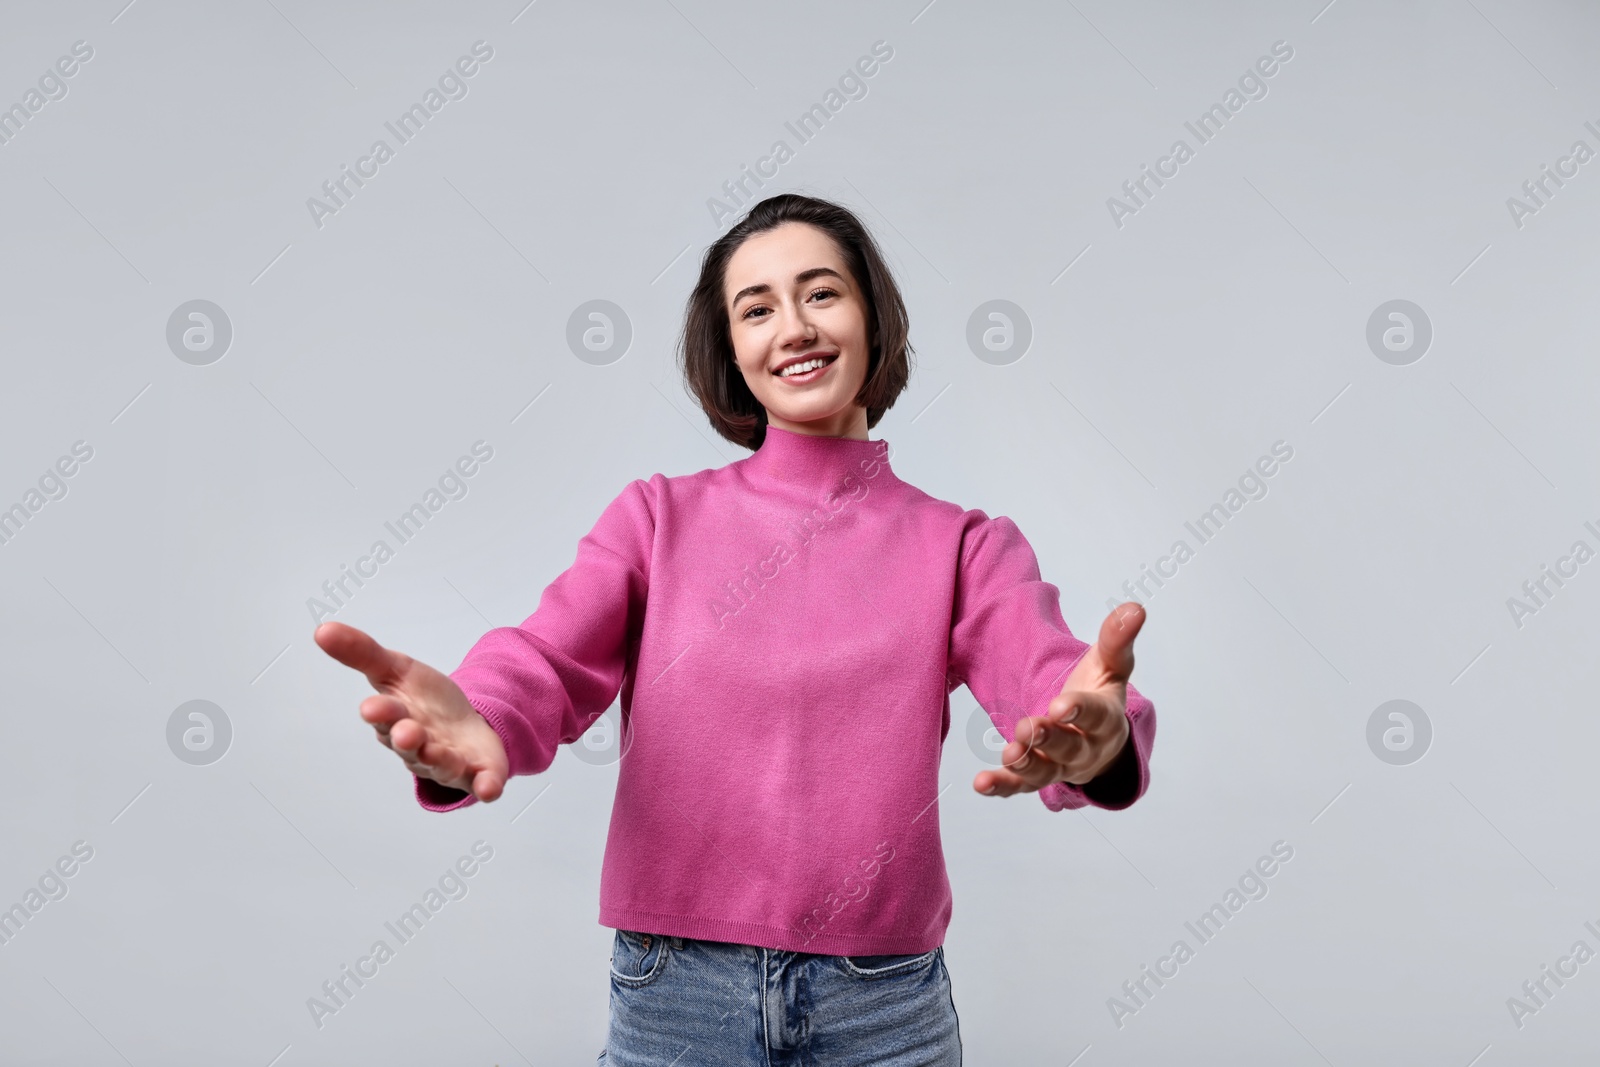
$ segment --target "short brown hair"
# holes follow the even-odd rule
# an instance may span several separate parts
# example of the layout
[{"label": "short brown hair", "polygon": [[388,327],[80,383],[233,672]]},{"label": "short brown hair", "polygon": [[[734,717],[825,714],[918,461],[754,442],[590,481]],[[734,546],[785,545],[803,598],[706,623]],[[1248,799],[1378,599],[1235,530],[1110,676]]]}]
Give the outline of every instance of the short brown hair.
[{"label": "short brown hair", "polygon": [[871,234],[851,211],[832,202],[787,192],[763,199],[705,251],[697,284],[690,295],[678,347],[678,359],[686,384],[721,437],[746,448],[759,449],[766,435],[767,413],[749,388],[735,362],[724,290],[728,260],[746,239],[787,222],[801,222],[819,228],[833,240],[866,301],[869,362],[866,377],[855,401],[867,409],[868,428],[876,425],[908,383],[911,367],[908,316],[899,290]]}]

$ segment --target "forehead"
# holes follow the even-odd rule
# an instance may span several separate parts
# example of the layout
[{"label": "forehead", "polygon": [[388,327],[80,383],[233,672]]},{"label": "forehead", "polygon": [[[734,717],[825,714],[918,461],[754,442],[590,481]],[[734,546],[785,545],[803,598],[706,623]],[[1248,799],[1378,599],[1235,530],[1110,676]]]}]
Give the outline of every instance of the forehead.
[{"label": "forehead", "polygon": [[790,282],[797,273],[815,267],[830,267],[848,277],[843,259],[833,241],[824,231],[805,223],[787,222],[771,230],[747,238],[730,258],[726,270],[725,295],[730,295],[748,286],[758,284],[782,285]]}]

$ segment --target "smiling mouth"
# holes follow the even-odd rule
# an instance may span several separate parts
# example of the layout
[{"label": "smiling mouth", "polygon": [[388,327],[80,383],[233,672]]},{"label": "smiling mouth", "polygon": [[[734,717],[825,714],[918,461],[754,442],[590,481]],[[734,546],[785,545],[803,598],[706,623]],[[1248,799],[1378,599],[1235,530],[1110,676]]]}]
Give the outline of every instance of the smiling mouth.
[{"label": "smiling mouth", "polygon": [[823,356],[797,363],[791,364],[773,373],[780,378],[801,377],[831,364],[838,358],[837,354]]}]

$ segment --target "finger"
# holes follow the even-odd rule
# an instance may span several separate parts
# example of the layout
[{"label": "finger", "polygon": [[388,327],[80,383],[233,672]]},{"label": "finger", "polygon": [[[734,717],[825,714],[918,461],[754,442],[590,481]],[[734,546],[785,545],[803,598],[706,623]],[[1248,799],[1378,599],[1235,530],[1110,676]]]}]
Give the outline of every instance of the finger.
[{"label": "finger", "polygon": [[313,635],[314,641],[330,656],[345,665],[362,672],[373,686],[381,692],[394,686],[410,661],[410,657],[385,648],[364,631],[335,621],[328,621],[317,627]]},{"label": "finger", "polygon": [[[1054,754],[1041,750],[1040,743],[1047,740],[1059,750],[1061,741],[1046,731],[1044,717],[1028,717],[1018,721],[1013,731],[1013,738],[1001,753],[1001,768],[1039,786],[1048,784],[1051,765],[1058,759]],[[1055,726],[1054,733],[1059,735],[1064,728]]]},{"label": "finger", "polygon": [[[1095,693],[1083,695],[1085,702],[1077,718],[1067,723],[1050,721],[1040,733],[1040,719],[1029,720],[1029,733],[1037,759],[1054,761],[1062,772],[1061,779],[1077,785],[1089,780],[1098,772],[1110,753],[1120,753],[1128,738],[1130,727],[1121,703],[1113,695]],[[1086,717],[1094,722],[1093,728],[1088,730],[1080,720]],[[1023,726],[1019,723],[1019,735]]]},{"label": "finger", "polygon": [[419,760],[419,751],[427,739],[427,731],[412,718],[404,718],[394,724],[390,729],[389,737],[392,748],[404,757],[413,760]]},{"label": "finger", "polygon": [[1007,772],[1034,788],[1040,788],[1057,779],[1060,774],[1060,768],[1056,760],[1029,744],[1014,739],[1002,753],[1002,765],[1000,770]]},{"label": "finger", "polygon": [[430,779],[450,788],[466,790],[469,784],[461,773],[450,773],[429,762],[402,754],[402,761],[407,771],[420,778]]},{"label": "finger", "polygon": [[457,750],[442,742],[430,739],[424,744],[419,752],[419,761],[433,770],[433,777],[442,782],[451,783],[464,777],[468,768],[467,761]]},{"label": "finger", "polygon": [[1081,755],[1089,739],[1079,723],[1074,722],[1064,723],[1054,722],[1044,717],[1032,717],[1018,724],[1018,738],[1022,737],[1026,729],[1028,758],[1007,766],[1021,774],[1040,764],[1066,765]]},{"label": "finger", "polygon": [[502,795],[505,783],[504,776],[491,769],[481,769],[474,775],[472,783],[472,791],[479,800],[485,802],[492,802]]},{"label": "finger", "polygon": [[1104,620],[1096,643],[1103,663],[1110,676],[1125,682],[1131,674],[1134,664],[1132,645],[1147,617],[1144,607],[1136,602],[1131,601],[1117,606]]},{"label": "finger", "polygon": [[980,771],[974,779],[974,789],[981,794],[1004,797],[1013,795],[1020,792],[1031,792],[1041,787],[1023,776],[1003,768]]},{"label": "finger", "polygon": [[1046,715],[1029,720],[1034,731],[1028,735],[1035,745],[1043,745],[1048,750],[1050,741],[1057,739],[1063,730],[1077,732],[1089,737],[1097,737],[1113,730],[1115,718],[1122,713],[1122,702],[1116,692],[1077,690],[1068,690],[1051,700]]},{"label": "finger", "polygon": [[363,720],[379,728],[380,732],[386,734],[395,723],[409,716],[409,710],[404,702],[392,696],[376,694],[364,699],[359,706],[359,712]]}]

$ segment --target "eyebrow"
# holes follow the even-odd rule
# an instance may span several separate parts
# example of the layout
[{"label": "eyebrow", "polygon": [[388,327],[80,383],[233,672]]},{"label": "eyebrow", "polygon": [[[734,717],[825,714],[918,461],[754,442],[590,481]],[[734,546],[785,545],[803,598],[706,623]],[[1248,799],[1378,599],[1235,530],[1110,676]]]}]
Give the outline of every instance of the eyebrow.
[{"label": "eyebrow", "polygon": [[[837,278],[843,283],[843,277],[836,271],[828,267],[815,267],[798,273],[794,279],[797,284],[802,284],[814,278],[825,275]],[[741,300],[748,296],[761,295],[771,292],[771,286],[765,283],[749,286],[736,293],[730,302],[730,307],[736,307]]]}]

